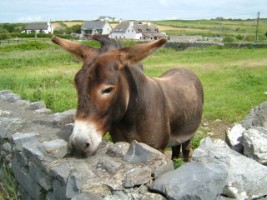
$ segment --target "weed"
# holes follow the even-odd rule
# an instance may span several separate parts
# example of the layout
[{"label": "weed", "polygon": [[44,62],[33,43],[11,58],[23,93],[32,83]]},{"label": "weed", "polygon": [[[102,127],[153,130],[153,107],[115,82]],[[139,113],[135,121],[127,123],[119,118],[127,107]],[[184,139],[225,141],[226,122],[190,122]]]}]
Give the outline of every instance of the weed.
[{"label": "weed", "polygon": [[173,160],[174,168],[176,169],[183,165],[185,163],[183,159],[184,158],[176,158]]},{"label": "weed", "polygon": [[204,138],[202,134],[198,134],[194,135],[192,139],[191,144],[193,150],[199,147],[200,143],[200,141]]},{"label": "weed", "polygon": [[1,169],[0,170],[0,176],[1,180],[0,184],[1,190],[6,199],[12,200],[16,200],[17,199],[16,188],[15,180],[13,176],[11,171],[10,170],[6,165],[2,165]]}]

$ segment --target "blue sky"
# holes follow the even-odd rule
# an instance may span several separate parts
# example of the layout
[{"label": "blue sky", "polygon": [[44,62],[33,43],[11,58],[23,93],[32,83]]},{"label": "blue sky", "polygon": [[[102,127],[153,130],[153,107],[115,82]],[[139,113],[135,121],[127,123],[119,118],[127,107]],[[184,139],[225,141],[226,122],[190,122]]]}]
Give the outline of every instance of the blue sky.
[{"label": "blue sky", "polygon": [[260,11],[262,18],[267,18],[267,0],[145,0],[66,0],[0,0],[0,23],[7,22],[26,22],[54,20],[93,20],[100,16],[110,16],[120,18],[125,20],[129,19],[138,20],[180,19],[209,19],[218,17],[231,18],[239,18],[243,19],[252,18],[256,18],[257,12]]}]

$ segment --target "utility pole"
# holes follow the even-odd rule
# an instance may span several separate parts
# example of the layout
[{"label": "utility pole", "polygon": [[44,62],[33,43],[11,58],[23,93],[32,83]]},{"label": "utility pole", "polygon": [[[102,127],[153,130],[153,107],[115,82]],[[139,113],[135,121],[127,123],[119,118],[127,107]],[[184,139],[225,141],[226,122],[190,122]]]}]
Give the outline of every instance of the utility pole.
[{"label": "utility pole", "polygon": [[256,30],[256,35],[255,42],[259,41],[258,40],[258,34],[259,26],[260,12],[257,13],[257,17]]}]

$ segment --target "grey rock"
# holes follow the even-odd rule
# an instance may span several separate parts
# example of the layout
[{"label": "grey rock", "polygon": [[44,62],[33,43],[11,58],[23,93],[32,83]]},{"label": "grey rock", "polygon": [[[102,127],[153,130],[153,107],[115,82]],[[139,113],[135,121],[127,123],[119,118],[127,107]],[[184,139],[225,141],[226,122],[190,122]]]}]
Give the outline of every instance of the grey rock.
[{"label": "grey rock", "polygon": [[[128,195],[124,193],[126,192],[121,191],[114,191],[112,192],[113,196],[117,199],[124,200],[129,200],[131,199],[127,196]],[[105,200],[107,200],[106,198]]]},{"label": "grey rock", "polygon": [[8,111],[0,110],[0,117],[9,117],[13,114],[12,113]]},{"label": "grey rock", "polygon": [[148,193],[146,193],[139,199],[142,200],[166,200],[166,198],[161,195],[160,194],[147,192]]},{"label": "grey rock", "polygon": [[243,133],[247,130],[240,124],[235,124],[232,128],[227,130],[226,135],[226,136],[225,140],[230,147],[232,149],[240,153],[244,152],[243,151],[243,147],[242,143],[243,137]]},{"label": "grey rock", "polygon": [[166,156],[159,151],[153,148],[146,144],[137,142],[138,141],[133,141],[130,145],[130,146],[127,153],[124,157],[124,160],[131,163],[148,163],[152,160],[159,160],[163,162],[161,163],[167,163],[167,159]]},{"label": "grey rock", "polygon": [[31,103],[26,107],[24,108],[27,110],[34,110],[41,109],[46,107],[45,103],[41,101],[36,102]]},{"label": "grey rock", "polygon": [[30,104],[30,102],[26,100],[17,100],[15,103],[20,106],[26,106]]},{"label": "grey rock", "polygon": [[5,99],[9,102],[15,102],[21,99],[20,95],[11,93],[9,94],[7,94]]},{"label": "grey rock", "polygon": [[24,154],[23,152],[19,151],[15,151],[15,152],[14,156],[17,161],[18,159],[18,161],[22,167],[28,167],[28,159]]},{"label": "grey rock", "polygon": [[101,200],[104,199],[94,194],[86,192],[82,193],[81,193],[73,197],[71,200]]},{"label": "grey rock", "polygon": [[173,171],[167,173],[156,179],[152,185],[151,189],[159,192],[165,194],[168,199],[212,199],[216,199],[217,196],[219,196],[225,186],[228,173],[225,169],[213,163],[211,164],[205,165],[195,162],[187,163],[183,165],[179,168]]},{"label": "grey rock", "polygon": [[242,191],[244,192],[241,192],[235,187],[230,183],[226,185],[223,190],[222,194],[223,194],[229,198],[234,199],[242,200],[244,199],[248,199],[248,197],[246,193],[247,192]]},{"label": "grey rock", "polygon": [[267,128],[259,127],[255,127],[246,131],[245,132],[243,138],[244,151],[244,155],[255,160],[260,163],[264,165],[267,165]]},{"label": "grey rock", "polygon": [[123,183],[123,186],[127,188],[128,187],[132,187],[148,183],[152,178],[151,177],[151,173],[152,175],[151,169],[145,166],[144,167],[140,167],[134,168],[128,171],[125,176]]},{"label": "grey rock", "polygon": [[49,109],[45,108],[43,108],[35,110],[35,113],[42,114],[50,114],[53,112]]},{"label": "grey rock", "polygon": [[12,93],[12,91],[10,90],[1,90],[0,93],[0,95],[6,95]]},{"label": "grey rock", "polygon": [[53,186],[53,194],[50,196],[51,200],[62,200],[69,199],[66,196],[66,186],[60,182],[55,179],[52,184]]},{"label": "grey rock", "polygon": [[250,112],[241,123],[243,124],[241,125],[247,129],[248,129],[254,126],[258,126],[265,127],[267,128],[267,101],[264,102],[258,106],[252,109]]},{"label": "grey rock", "polygon": [[122,165],[122,162],[118,161],[120,160],[115,160],[109,157],[105,156],[104,156],[100,158],[99,161],[97,165],[102,168],[106,170],[109,173],[113,175],[117,173],[120,169]]},{"label": "grey rock", "polygon": [[163,165],[156,168],[153,174],[155,178],[157,178],[162,175],[166,173],[174,170],[174,165],[172,161],[168,162],[168,163]]},{"label": "grey rock", "polygon": [[36,140],[32,140],[31,142],[24,143],[23,146],[23,152],[28,158],[28,159],[32,161],[40,166],[44,166],[45,167],[47,163],[52,161],[46,154],[46,153],[43,149],[40,142]]},{"label": "grey rock", "polygon": [[61,182],[66,184],[69,176],[73,171],[73,170],[78,171],[80,171],[86,173],[86,176],[95,177],[95,174],[91,171],[92,166],[84,160],[78,160],[78,161],[73,158],[68,158],[70,159],[63,159],[55,161],[53,165],[50,166],[50,169],[49,174],[54,177],[55,177]]},{"label": "grey rock", "polygon": [[11,136],[11,140],[14,147],[15,145],[16,150],[22,151],[23,147],[23,144],[27,143],[31,143],[32,141],[36,140],[36,135],[37,137],[38,133],[32,132],[28,133],[16,133]]},{"label": "grey rock", "polygon": [[42,188],[41,188],[38,183],[37,185],[31,176],[29,176],[28,172],[24,167],[20,167],[20,165],[14,158],[12,165],[12,171],[16,179],[23,188],[27,191],[28,195],[29,195],[34,199],[39,199],[39,198],[43,192]]},{"label": "grey rock", "polygon": [[42,146],[48,155],[50,155],[58,159],[60,159],[67,155],[68,151],[68,144],[65,140],[61,139],[55,139],[55,140],[43,142],[42,145]]},{"label": "grey rock", "polygon": [[10,144],[10,143],[5,142],[2,146],[2,149],[9,153],[13,152],[12,151],[12,148]]},{"label": "grey rock", "polygon": [[26,123],[22,120],[18,118],[1,118],[0,121],[0,139],[5,139],[9,138],[10,140],[10,136],[15,133],[21,130],[25,124]]},{"label": "grey rock", "polygon": [[91,179],[95,177],[95,174],[91,171],[84,171],[78,172],[80,171],[73,171],[75,172],[71,172],[68,178],[66,188],[66,196],[67,198],[71,198],[79,194],[82,189],[83,185],[87,183]]},{"label": "grey rock", "polygon": [[116,157],[121,157],[125,156],[129,148],[130,144],[125,142],[117,142],[117,143],[110,145],[107,151],[107,153],[109,156]]},{"label": "grey rock", "polygon": [[86,184],[82,186],[81,191],[82,192],[86,192],[94,194],[98,196],[104,197],[112,194],[111,192],[111,188],[109,187],[104,183],[102,181],[100,178],[95,178],[97,179],[92,179],[86,183]]},{"label": "grey rock", "polygon": [[47,191],[51,189],[52,189],[52,178],[47,175],[43,169],[42,169],[38,166],[32,162],[30,162],[29,165],[29,174],[37,184],[38,184]]},{"label": "grey rock", "polygon": [[69,123],[73,123],[75,118],[76,112],[76,110],[74,109],[70,109],[72,110],[68,110],[61,113],[55,113],[55,116],[52,123],[55,124],[60,125],[64,125]]},{"label": "grey rock", "polygon": [[228,171],[227,184],[234,186],[238,190],[240,196],[244,192],[250,197],[253,195],[258,195],[258,196],[267,194],[267,168],[253,160],[248,158],[237,152],[230,149],[224,141],[220,140],[213,141],[209,138],[205,138],[201,143],[199,148],[194,151],[192,158],[194,161],[202,163],[206,165],[210,163],[215,163]]}]

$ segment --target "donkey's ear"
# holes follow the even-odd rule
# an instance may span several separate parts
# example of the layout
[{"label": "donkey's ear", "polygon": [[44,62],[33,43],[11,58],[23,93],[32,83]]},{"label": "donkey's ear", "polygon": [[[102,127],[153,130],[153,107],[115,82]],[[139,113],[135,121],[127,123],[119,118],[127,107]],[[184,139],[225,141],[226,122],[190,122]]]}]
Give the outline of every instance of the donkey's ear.
[{"label": "donkey's ear", "polygon": [[166,39],[162,38],[154,42],[144,43],[146,44],[140,44],[133,46],[125,48],[120,49],[120,57],[122,62],[126,64],[133,64],[137,63],[145,58],[164,45],[167,41]]},{"label": "donkey's ear", "polygon": [[51,41],[61,46],[62,48],[78,57],[79,58],[83,60],[85,60],[89,57],[92,57],[97,51],[97,49],[91,48],[85,45],[83,45],[75,41],[66,40],[56,36],[53,36]]}]

